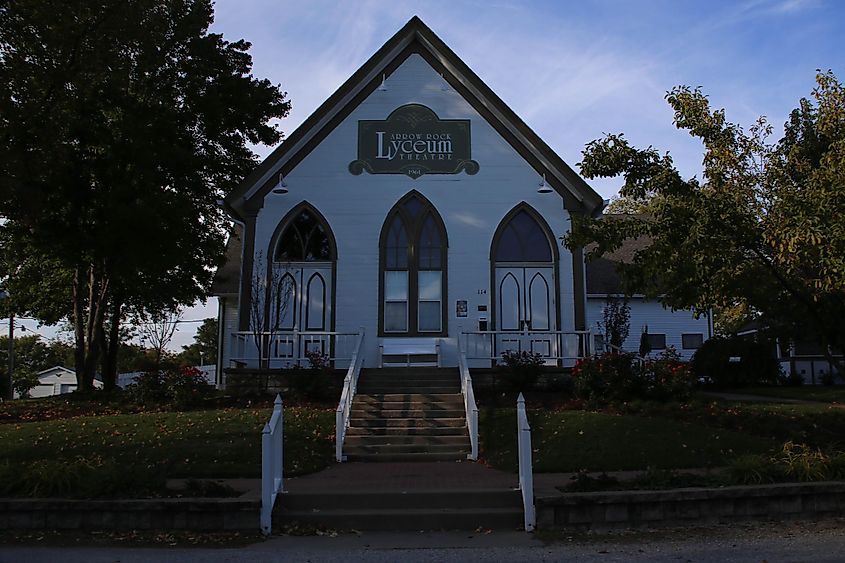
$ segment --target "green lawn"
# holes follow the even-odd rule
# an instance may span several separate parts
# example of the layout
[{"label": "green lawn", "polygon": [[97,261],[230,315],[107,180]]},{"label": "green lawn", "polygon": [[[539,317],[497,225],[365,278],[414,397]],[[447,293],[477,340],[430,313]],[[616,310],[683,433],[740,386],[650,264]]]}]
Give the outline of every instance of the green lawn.
[{"label": "green lawn", "polygon": [[[164,479],[176,477],[195,478],[258,477],[260,473],[260,431],[272,412],[270,406],[173,412],[108,413],[75,406],[70,411],[46,401],[40,414],[31,404],[26,411],[5,413],[9,422],[0,423],[0,496],[142,496],[163,494]],[[809,404],[735,403],[720,401],[694,401],[689,404],[634,402],[615,407],[621,411],[590,412],[553,407],[529,409],[536,472],[642,470],[647,468],[674,469],[723,466],[742,454],[776,452],[787,440],[832,452],[845,450],[845,410],[832,405]],[[294,406],[285,408],[285,472],[290,476],[318,471],[332,463],[334,450],[334,410],[329,408]],[[480,410],[481,455],[491,466],[516,471],[516,421],[514,408],[486,407]],[[28,421],[39,415],[49,420]]]},{"label": "green lawn", "polygon": [[670,403],[663,404],[655,403],[638,405],[630,404],[627,413],[690,423],[719,430],[730,430],[783,443],[789,441],[806,444],[829,451],[845,451],[845,409],[825,404],[791,404],[735,402],[719,400],[697,401],[681,406]]},{"label": "green lawn", "polygon": [[[721,466],[736,456],[747,453],[764,453],[779,446],[778,442],[764,437],[754,436],[725,429],[715,430],[703,425],[658,418],[579,411],[529,410],[529,420],[532,430],[534,470],[538,472],[578,471],[584,469],[591,471],[635,470],[651,467],[666,469]],[[483,409],[480,415],[481,449],[483,458],[494,467],[514,471],[517,467],[515,409]]]},{"label": "green lawn", "polygon": [[806,385],[794,387],[752,387],[732,390],[731,392],[756,395],[760,395],[768,397],[794,399],[820,402],[845,404],[845,385],[829,386]]},{"label": "green lawn", "polygon": [[[151,480],[175,477],[203,478],[220,477],[260,477],[260,431],[271,415],[271,408],[225,409],[184,412],[159,412],[80,417],[39,422],[0,424],[0,460],[7,475],[26,472],[29,467],[33,472],[65,469],[60,464],[83,465],[90,479],[96,479],[101,472],[103,479],[132,480],[114,473],[137,474],[137,479],[149,481],[137,484],[137,492],[156,489]],[[334,412],[301,407],[285,408],[285,471],[288,476],[314,472],[331,464],[334,451]]]}]

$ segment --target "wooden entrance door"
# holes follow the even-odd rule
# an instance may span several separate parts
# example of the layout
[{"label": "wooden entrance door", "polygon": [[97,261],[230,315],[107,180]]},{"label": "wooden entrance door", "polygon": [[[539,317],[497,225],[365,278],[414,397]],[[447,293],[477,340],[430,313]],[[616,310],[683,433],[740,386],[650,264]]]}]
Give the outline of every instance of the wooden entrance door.
[{"label": "wooden entrance door", "polygon": [[556,330],[555,322],[556,314],[554,268],[550,265],[536,266],[496,267],[496,280],[495,291],[498,331],[514,331],[514,334],[498,334],[497,353],[509,350],[537,352],[545,356],[555,356],[555,340],[551,334],[545,335],[541,333]]}]

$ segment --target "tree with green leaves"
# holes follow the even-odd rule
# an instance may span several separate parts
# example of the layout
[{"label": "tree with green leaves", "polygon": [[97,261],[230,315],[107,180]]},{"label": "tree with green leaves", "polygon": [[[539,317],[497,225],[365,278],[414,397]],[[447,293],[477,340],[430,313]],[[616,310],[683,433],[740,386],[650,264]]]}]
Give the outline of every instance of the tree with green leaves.
[{"label": "tree with green leaves", "polygon": [[81,391],[90,390],[99,363],[107,387],[114,384],[121,327],[128,309],[167,310],[205,296],[215,267],[222,260],[227,223],[216,201],[236,186],[257,161],[248,144],[275,144],[282,136],[271,120],[285,116],[291,106],[278,86],[251,76],[250,44],[242,40],[231,42],[208,30],[214,18],[211,0],[23,0],[0,3],[0,175],[4,179],[0,199],[3,277],[7,279],[15,311],[47,320],[69,319],[75,329],[75,365]]},{"label": "tree with green leaves", "polygon": [[845,89],[831,72],[819,72],[811,100],[802,99],[785,126],[784,136],[778,143],[770,143],[771,126],[762,117],[746,131],[726,119],[725,110],[713,110],[702,91],[679,86],[666,95],[675,113],[675,123],[704,144],[703,178],[682,179],[668,153],[632,147],[622,135],[610,135],[587,144],[581,169],[586,178],[622,176],[621,196],[644,208],[645,213],[601,219],[573,217],[573,229],[564,242],[572,248],[595,242],[588,255],[595,257],[618,248],[626,238],[649,237],[651,245],[636,253],[632,263],[619,266],[628,291],[642,292],[674,308],[691,308],[700,314],[712,307],[732,308],[743,307],[778,327],[785,335],[815,338],[824,346],[828,358],[843,371],[843,364],[831,351],[845,349],[845,144]]},{"label": "tree with green leaves", "polygon": [[217,360],[218,346],[218,322],[216,318],[205,318],[198,328],[194,338],[194,342],[187,346],[183,346],[183,351],[176,357],[179,364],[183,366],[195,366],[215,364]]}]

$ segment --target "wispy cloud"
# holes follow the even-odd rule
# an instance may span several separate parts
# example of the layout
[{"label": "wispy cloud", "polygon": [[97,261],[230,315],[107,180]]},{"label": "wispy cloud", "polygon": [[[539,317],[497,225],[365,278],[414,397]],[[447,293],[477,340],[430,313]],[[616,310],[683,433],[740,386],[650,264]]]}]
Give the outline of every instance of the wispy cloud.
[{"label": "wispy cloud", "polygon": [[[812,86],[812,69],[841,64],[841,37],[845,35],[845,6],[811,0],[754,0],[741,3],[715,0],[706,4],[680,4],[667,0],[641,4],[594,2],[562,5],[548,1],[432,0],[422,3],[399,0],[342,2],[318,0],[280,4],[271,0],[217,0],[218,28],[231,38],[245,37],[254,43],[255,74],[283,84],[293,103],[293,111],[281,126],[288,133],[299,124],[414,14],[418,15],[567,162],[575,166],[585,143],[607,132],[624,132],[633,143],[671,151],[679,168],[689,177],[700,169],[701,145],[672,126],[672,113],[663,99],[665,92],[677,84],[702,85],[717,107],[726,107],[731,120],[748,124],[759,114],[768,114],[776,124]],[[592,183],[608,198],[618,186],[613,181]]]}]

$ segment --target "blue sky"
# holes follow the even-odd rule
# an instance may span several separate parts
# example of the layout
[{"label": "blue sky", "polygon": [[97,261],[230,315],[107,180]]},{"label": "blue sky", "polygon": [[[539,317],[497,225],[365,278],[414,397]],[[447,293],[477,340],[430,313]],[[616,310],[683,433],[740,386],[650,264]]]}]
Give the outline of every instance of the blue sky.
[{"label": "blue sky", "polygon": [[[832,69],[844,80],[845,2],[834,0],[756,0],[729,2],[647,1],[512,2],[501,0],[479,1],[323,1],[217,0],[214,30],[231,39],[245,38],[253,43],[254,75],[268,78],[287,91],[294,108],[280,127],[288,135],[413,15],[418,15],[569,164],[576,167],[585,143],[606,133],[623,132],[636,146],[652,146],[671,153],[684,176],[700,173],[701,145],[672,125],[672,112],[663,99],[666,91],[679,84],[702,87],[716,107],[725,107],[730,120],[748,126],[760,114],[770,118],[779,136],[783,122],[802,96],[810,95],[816,69]],[[591,181],[593,187],[607,199],[617,192],[618,181]],[[265,156],[271,149],[260,147],[257,152]]]},{"label": "blue sky", "polygon": [[[789,112],[812,91],[816,68],[829,69],[845,80],[845,0],[754,0],[730,2],[652,1],[560,1],[512,2],[504,0],[355,1],[301,0],[216,0],[214,30],[232,41],[243,38],[251,42],[255,77],[268,78],[288,92],[294,110],[279,126],[288,135],[409,19],[417,14],[519,115],[576,170],[584,144],[607,133],[623,132],[635,145],[669,151],[685,177],[700,173],[701,145],[672,125],[672,112],[663,99],[666,91],[679,84],[702,87],[714,106],[727,109],[728,120],[747,126],[763,114],[774,124],[777,137]],[[187,320],[216,316],[216,299],[185,312]],[[182,325],[171,347],[177,350],[191,342],[197,324]],[[618,190],[618,180],[594,181],[590,184],[607,199]],[[272,148],[255,147],[260,156],[268,155]],[[34,320],[23,323],[35,329]]]}]

